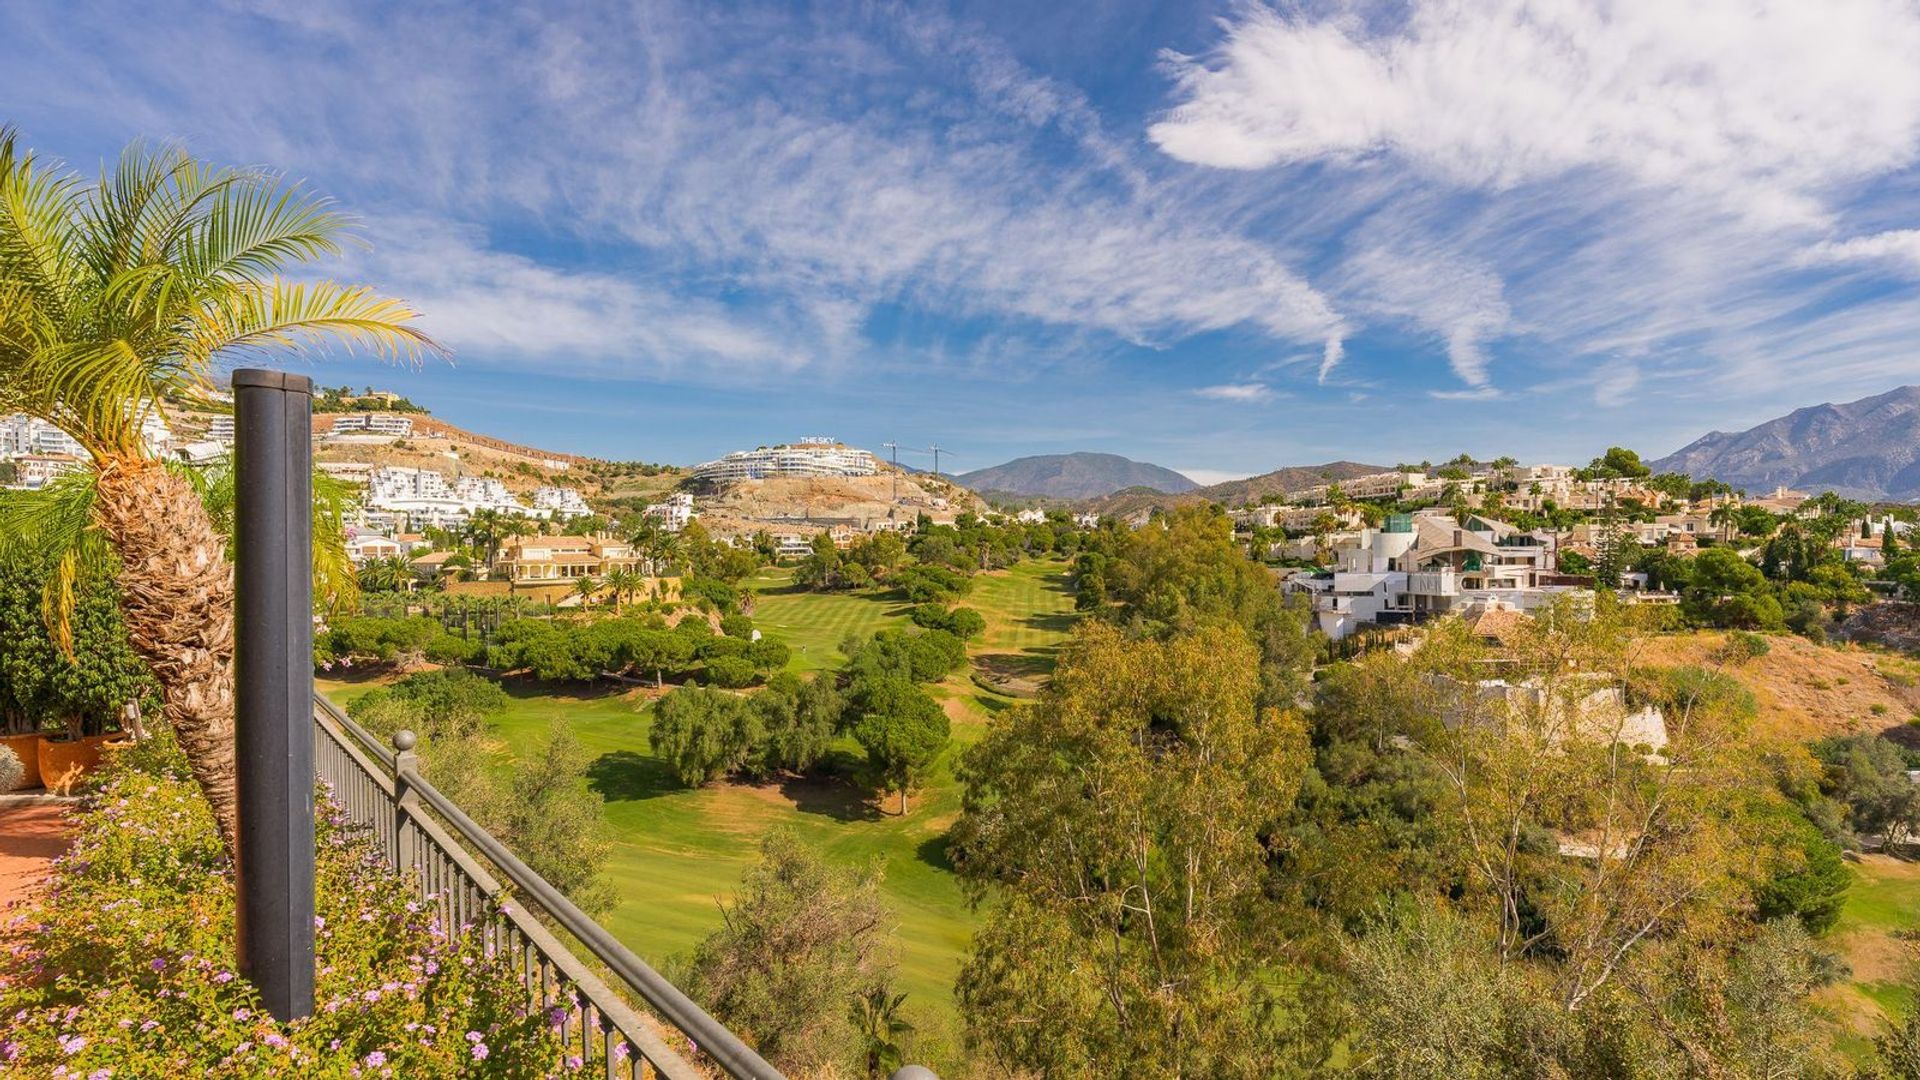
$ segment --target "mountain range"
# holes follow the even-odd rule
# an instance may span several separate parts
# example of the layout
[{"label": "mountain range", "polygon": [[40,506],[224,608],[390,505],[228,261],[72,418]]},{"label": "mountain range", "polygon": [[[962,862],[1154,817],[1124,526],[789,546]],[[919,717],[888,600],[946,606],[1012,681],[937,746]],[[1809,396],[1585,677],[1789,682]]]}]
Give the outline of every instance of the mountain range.
[{"label": "mountain range", "polygon": [[1170,469],[1108,453],[1077,452],[1065,454],[1022,457],[999,465],[961,474],[954,478],[963,486],[981,492],[997,492],[1026,497],[1036,496],[1072,500],[1099,498],[1127,488],[1144,487],[1173,495],[1193,490],[1197,486],[1192,479]]},{"label": "mountain range", "polygon": [[1920,499],[1920,386],[1908,386],[1848,403],[1807,406],[1739,433],[1714,431],[1670,455],[1649,463],[1655,472],[1682,472],[1698,478],[1711,477],[1757,494],[1781,485],[1815,493],[1830,490],[1846,497],[1868,501],[1908,501]]}]

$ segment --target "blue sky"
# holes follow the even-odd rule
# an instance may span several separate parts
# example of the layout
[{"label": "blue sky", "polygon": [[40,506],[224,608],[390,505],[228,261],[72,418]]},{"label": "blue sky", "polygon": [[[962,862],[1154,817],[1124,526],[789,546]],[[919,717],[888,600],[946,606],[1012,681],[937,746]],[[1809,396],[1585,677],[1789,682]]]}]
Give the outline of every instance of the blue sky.
[{"label": "blue sky", "polygon": [[455,361],[406,372],[349,359],[314,366],[317,379],[402,389],[457,423],[557,449],[687,464],[742,446],[814,434],[952,448],[954,468],[983,467],[1023,453],[1117,451],[1211,479],[1342,457],[1387,463],[1461,452],[1575,461],[1616,442],[1663,454],[1711,428],[1738,429],[1801,404],[1856,398],[1920,378],[1920,9],[1905,0],[1469,0],[1391,3],[619,4],[43,3],[11,4],[0,44],[0,113],[38,147],[90,170],[132,136],[179,139],[204,158],[283,168],[356,212],[371,243],[327,271],[371,281],[415,303]]}]

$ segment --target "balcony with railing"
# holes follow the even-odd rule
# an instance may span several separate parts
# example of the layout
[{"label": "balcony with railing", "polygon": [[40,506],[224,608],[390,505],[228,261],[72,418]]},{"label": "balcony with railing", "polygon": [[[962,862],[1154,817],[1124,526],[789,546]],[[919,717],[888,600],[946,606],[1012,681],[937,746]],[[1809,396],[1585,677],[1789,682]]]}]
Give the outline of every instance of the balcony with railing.
[{"label": "balcony with railing", "polygon": [[[437,908],[442,925],[480,937],[489,952],[505,952],[521,973],[534,1006],[555,1016],[568,1046],[597,1074],[620,1080],[705,1080],[713,1074],[689,1058],[702,1059],[737,1080],[780,1080],[782,1074],[531,869],[421,775],[411,733],[399,732],[387,748],[334,705],[316,694],[312,711],[315,771],[353,823],[368,832],[400,880]],[[930,1070],[911,1065],[894,1073],[894,1080],[936,1080]]]},{"label": "balcony with railing", "polygon": [[1413,572],[1409,574],[1407,592],[1412,595],[1451,597],[1460,595],[1460,587],[1458,577],[1452,569],[1439,569]]}]

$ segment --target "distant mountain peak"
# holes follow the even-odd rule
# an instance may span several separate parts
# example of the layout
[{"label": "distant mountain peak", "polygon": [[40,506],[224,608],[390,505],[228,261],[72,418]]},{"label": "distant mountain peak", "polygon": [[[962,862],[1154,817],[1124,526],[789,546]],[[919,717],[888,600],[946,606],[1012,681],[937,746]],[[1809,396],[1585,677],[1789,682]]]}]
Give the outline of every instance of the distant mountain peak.
[{"label": "distant mountain peak", "polygon": [[1189,478],[1171,469],[1109,453],[1080,452],[1022,457],[1000,465],[961,474],[954,479],[972,490],[1003,492],[1017,496],[1074,499],[1099,498],[1127,488],[1145,487],[1172,494],[1193,490],[1197,485]]},{"label": "distant mountain peak", "polygon": [[1650,465],[1658,472],[1683,472],[1696,477],[1711,477],[1756,493],[1782,486],[1817,492],[1830,490],[1847,497],[1869,501],[1911,501],[1920,498],[1920,386],[1903,386],[1879,395],[1839,404],[1827,403],[1804,407],[1740,433],[1713,431]]}]

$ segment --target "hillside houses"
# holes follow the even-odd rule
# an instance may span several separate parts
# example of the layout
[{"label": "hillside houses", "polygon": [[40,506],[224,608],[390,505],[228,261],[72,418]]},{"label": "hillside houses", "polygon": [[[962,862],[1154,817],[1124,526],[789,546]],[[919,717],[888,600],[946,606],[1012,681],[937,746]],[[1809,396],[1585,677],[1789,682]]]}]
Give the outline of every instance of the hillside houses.
[{"label": "hillside houses", "polygon": [[1369,625],[1406,625],[1442,615],[1502,606],[1524,611],[1542,607],[1557,597],[1590,585],[1591,580],[1560,575],[1555,568],[1552,534],[1524,533],[1505,523],[1472,515],[1460,520],[1441,512],[1390,515],[1380,528],[1363,528],[1347,535],[1333,550],[1334,566],[1325,570],[1293,574],[1282,588],[1309,596],[1319,630],[1338,641]]}]

